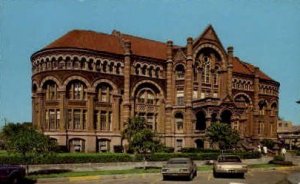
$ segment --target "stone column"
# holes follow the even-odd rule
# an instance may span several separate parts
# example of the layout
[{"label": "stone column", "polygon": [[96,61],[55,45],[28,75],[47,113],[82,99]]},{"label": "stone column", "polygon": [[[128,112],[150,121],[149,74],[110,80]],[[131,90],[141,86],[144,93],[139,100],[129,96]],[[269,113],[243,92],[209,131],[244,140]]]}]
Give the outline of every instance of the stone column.
[{"label": "stone column", "polygon": [[89,131],[93,131],[95,130],[94,121],[95,121],[94,118],[94,105],[95,93],[90,91],[89,91],[87,95],[87,123],[86,127],[87,125],[87,130]]},{"label": "stone column", "polygon": [[227,94],[230,96],[232,96],[232,70],[233,68],[232,61],[234,57],[233,53],[234,49],[232,46],[230,47],[228,47],[227,50],[228,55],[228,59],[227,74],[228,72],[227,79]]},{"label": "stone column", "polygon": [[[127,39],[124,43],[124,51],[125,49],[124,58],[124,94],[123,113],[123,122],[121,123],[126,123],[128,119],[130,116],[131,105],[130,102],[130,84],[131,66],[131,42],[128,40]],[[121,125],[121,130],[123,129],[123,125]]]}]

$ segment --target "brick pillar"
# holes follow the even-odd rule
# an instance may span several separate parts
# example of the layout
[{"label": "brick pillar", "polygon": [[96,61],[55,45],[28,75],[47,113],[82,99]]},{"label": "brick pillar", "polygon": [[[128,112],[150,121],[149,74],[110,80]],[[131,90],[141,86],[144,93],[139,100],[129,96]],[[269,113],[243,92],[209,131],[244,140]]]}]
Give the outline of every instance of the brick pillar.
[{"label": "brick pillar", "polygon": [[59,96],[59,102],[60,118],[59,127],[60,131],[65,131],[67,127],[66,112],[65,106],[66,102],[66,91],[64,89],[60,89],[58,90]]},{"label": "brick pillar", "polygon": [[258,107],[259,99],[259,68],[257,67],[255,67],[254,74],[255,78],[254,79],[254,91],[253,108],[253,121],[251,122],[252,126],[252,135],[256,135],[256,130],[255,132],[257,125],[258,127],[257,123],[257,119],[259,112],[259,105]]},{"label": "brick pillar", "polygon": [[113,131],[120,131],[120,99],[121,97],[117,95],[114,95],[113,98],[113,122],[112,127]]},{"label": "brick pillar", "polygon": [[87,130],[89,131],[93,131],[95,130],[94,121],[94,105],[95,93],[91,92],[89,92],[87,96],[87,108],[88,106],[87,111]]},{"label": "brick pillar", "polygon": [[165,133],[170,134],[168,133],[172,133],[172,96],[173,98],[172,92],[173,94],[172,87],[172,77],[173,71],[172,73],[173,64],[173,60],[172,53],[173,43],[172,41],[168,41],[167,44],[167,70],[166,75],[167,81],[167,85],[166,104],[166,108],[165,127]]},{"label": "brick pillar", "polygon": [[[185,102],[186,106],[185,123],[185,132],[186,134],[190,134],[193,132],[192,119],[192,103],[193,83],[193,49],[192,51],[193,44],[193,40],[190,36],[187,40],[187,53],[185,77]],[[187,137],[185,142],[185,146],[188,147],[193,147],[194,145],[191,137]]]},{"label": "brick pillar", "polygon": [[187,65],[186,67],[185,78],[186,88],[185,92],[186,100],[185,98],[186,104],[186,106],[191,106],[192,99],[193,85],[193,59],[192,55],[193,53],[192,48],[193,40],[190,36],[187,40],[187,57],[186,61]]},{"label": "brick pillar", "polygon": [[36,123],[37,127],[43,131],[49,126],[45,125],[44,114],[44,96],[41,90],[40,89],[37,93],[37,103],[38,101],[37,109],[38,111],[36,119],[37,121]]},{"label": "brick pillar", "polygon": [[39,103],[35,102],[39,99],[37,98],[36,94],[32,94],[32,122],[34,127],[39,130],[41,129],[40,125],[38,124],[37,117],[36,115],[38,111],[36,103],[37,104]]},{"label": "brick pillar", "polygon": [[227,79],[227,94],[230,96],[232,96],[232,71],[233,67],[232,62],[234,56],[233,53],[234,48],[232,46],[227,48],[228,57],[228,61],[227,72],[228,72]]},{"label": "brick pillar", "polygon": [[[131,42],[127,40],[124,43],[124,51],[125,49],[124,58],[124,94],[123,113],[123,123],[127,122],[129,117],[130,117],[131,104],[130,103],[130,84],[131,66]],[[123,127],[121,124],[121,129],[122,131]]]}]

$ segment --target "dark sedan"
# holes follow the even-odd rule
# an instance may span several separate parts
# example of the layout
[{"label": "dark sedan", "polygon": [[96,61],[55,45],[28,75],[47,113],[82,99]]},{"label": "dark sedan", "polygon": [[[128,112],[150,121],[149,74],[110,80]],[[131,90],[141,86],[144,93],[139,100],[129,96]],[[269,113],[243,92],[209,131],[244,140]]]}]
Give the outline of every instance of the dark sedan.
[{"label": "dark sedan", "polygon": [[9,183],[14,184],[21,183],[21,182],[24,178],[26,173],[24,168],[20,166],[14,165],[0,165],[0,183]]}]

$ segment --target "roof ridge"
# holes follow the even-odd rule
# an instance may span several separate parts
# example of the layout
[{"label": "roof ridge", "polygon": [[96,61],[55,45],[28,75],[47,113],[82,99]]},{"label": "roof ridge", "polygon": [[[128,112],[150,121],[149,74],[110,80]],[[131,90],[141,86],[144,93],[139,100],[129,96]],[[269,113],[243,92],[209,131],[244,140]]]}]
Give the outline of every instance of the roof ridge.
[{"label": "roof ridge", "polygon": [[134,38],[146,40],[160,43],[161,44],[168,45],[164,42],[152,39],[146,38],[139,36],[137,36],[125,33],[120,32],[121,34],[121,38],[124,34],[124,36],[134,37]]}]

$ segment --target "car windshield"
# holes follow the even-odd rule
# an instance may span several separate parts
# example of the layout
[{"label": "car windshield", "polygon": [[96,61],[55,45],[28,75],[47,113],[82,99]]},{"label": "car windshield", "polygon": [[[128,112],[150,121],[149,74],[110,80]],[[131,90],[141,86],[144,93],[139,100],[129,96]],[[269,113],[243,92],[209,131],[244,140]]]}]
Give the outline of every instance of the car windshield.
[{"label": "car windshield", "polygon": [[218,161],[221,162],[241,162],[240,158],[235,156],[223,156],[221,157],[220,157]]},{"label": "car windshield", "polygon": [[168,161],[168,164],[188,164],[190,163],[186,160],[172,160]]}]

